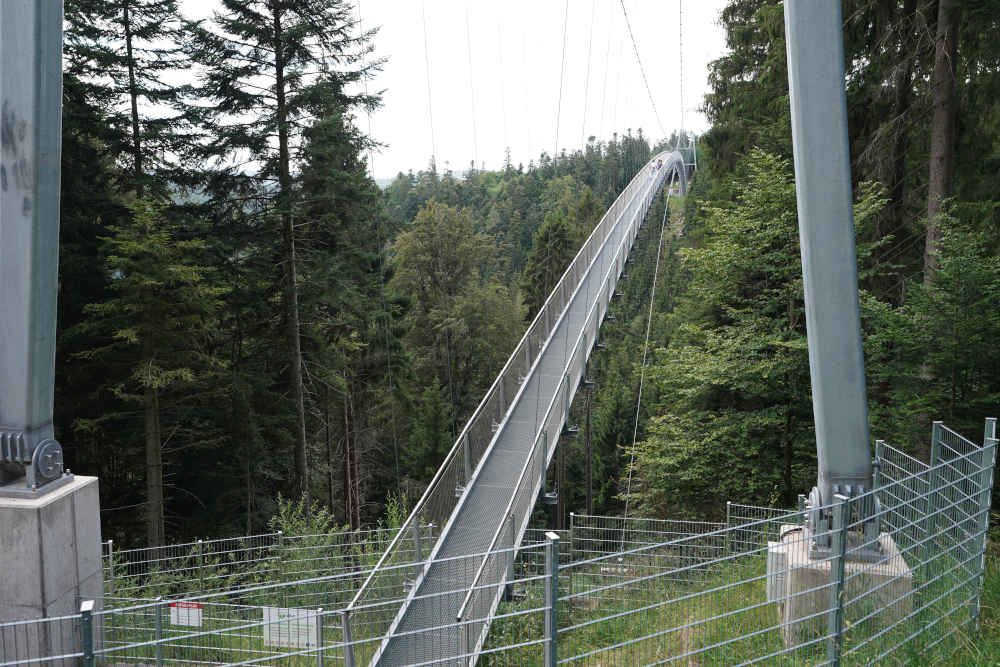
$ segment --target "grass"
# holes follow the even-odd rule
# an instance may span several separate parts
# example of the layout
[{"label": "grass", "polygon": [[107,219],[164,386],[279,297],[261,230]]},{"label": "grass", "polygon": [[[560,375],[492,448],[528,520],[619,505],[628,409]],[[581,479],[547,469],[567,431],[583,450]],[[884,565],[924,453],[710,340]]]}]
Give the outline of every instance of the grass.
[{"label": "grass", "polygon": [[[686,665],[730,665],[763,658],[762,665],[809,665],[826,663],[825,618],[820,618],[804,635],[819,641],[787,651],[781,630],[773,628],[779,621],[776,605],[766,602],[765,578],[766,564],[761,556],[738,559],[702,572],[692,572],[688,581],[651,579],[580,597],[577,603],[559,605],[559,659],[579,657],[570,664],[607,665],[671,664]],[[964,578],[954,563],[939,559],[916,572],[916,589],[910,608],[918,610],[909,618],[882,632],[904,613],[881,611],[864,623],[851,623],[856,617],[875,611],[874,603],[865,610],[856,602],[846,616],[842,664],[899,664],[1000,665],[1000,549],[994,541],[990,547],[982,598],[982,625],[979,634],[971,631],[971,607],[964,603],[972,588],[960,585]],[[486,648],[496,648],[543,637],[544,612],[538,611],[523,617],[502,618],[493,623]],[[542,647],[532,646],[486,656],[480,664],[543,665]],[[562,596],[593,590],[598,577],[610,584],[608,572],[578,573],[573,579],[561,581]],[[544,607],[543,591],[535,586],[522,603],[502,603],[499,614]],[[642,577],[642,568],[631,568],[621,579]],[[849,599],[858,593],[848,590]]]}]

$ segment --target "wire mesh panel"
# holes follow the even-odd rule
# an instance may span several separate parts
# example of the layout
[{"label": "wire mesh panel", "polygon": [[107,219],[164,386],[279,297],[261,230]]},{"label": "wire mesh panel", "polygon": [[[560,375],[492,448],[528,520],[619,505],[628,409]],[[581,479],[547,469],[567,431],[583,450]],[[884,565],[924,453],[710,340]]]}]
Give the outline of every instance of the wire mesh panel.
[{"label": "wire mesh panel", "polygon": [[[774,611],[774,601],[767,598],[766,545],[726,556],[723,547],[727,530],[720,525],[715,530],[580,561],[562,570],[563,578],[571,581],[572,590],[561,600],[560,619],[566,619],[559,632],[560,662],[599,665],[655,664],[677,660],[683,664],[734,664],[785,650],[786,625]],[[816,648],[826,635],[804,626],[813,614],[799,622],[795,647],[788,651],[797,660],[813,663],[823,652]]]},{"label": "wire mesh panel", "polygon": [[[996,441],[988,439],[981,447],[936,423],[933,436],[936,465],[927,466],[883,443],[879,457],[882,537],[882,556],[878,561],[845,576],[845,616],[854,620],[844,633],[845,655],[863,656],[878,663],[900,654],[920,663],[946,659],[965,644],[977,621],[993,468],[995,464]],[[863,545],[849,546],[849,553]]]},{"label": "wire mesh panel", "polygon": [[790,517],[796,513],[789,509],[749,505],[727,502],[726,507],[726,526],[731,529],[728,533],[725,548],[729,553],[737,553],[766,546],[768,542],[779,539],[780,526],[790,523]]},{"label": "wire mesh panel", "polygon": [[882,528],[891,532],[899,548],[908,550],[924,538],[924,520],[928,513],[931,484],[930,465],[878,440],[876,444],[876,483],[877,493],[882,509]]},{"label": "wire mesh panel", "polygon": [[[287,581],[371,568],[396,536],[398,529],[379,528],[366,530],[344,531],[312,535],[285,535],[277,533],[167,545],[160,547],[123,550],[112,550],[110,541],[105,543],[104,554],[105,595],[108,600],[165,597],[181,597],[242,588],[268,582]],[[398,551],[401,559],[414,559],[412,534],[402,540]],[[432,538],[434,527],[423,525],[420,532],[428,541]]]},{"label": "wire mesh panel", "polygon": [[0,666],[40,664],[70,667],[78,663],[78,658],[82,656],[81,628],[78,614],[39,619],[0,623]]},{"label": "wire mesh panel", "polygon": [[280,532],[240,537],[198,541],[153,547],[113,551],[111,540],[105,543],[103,563],[106,594],[111,596],[126,597],[154,597],[158,595],[182,595],[248,585],[267,579],[276,571],[274,564],[278,557],[274,550],[280,542]]}]

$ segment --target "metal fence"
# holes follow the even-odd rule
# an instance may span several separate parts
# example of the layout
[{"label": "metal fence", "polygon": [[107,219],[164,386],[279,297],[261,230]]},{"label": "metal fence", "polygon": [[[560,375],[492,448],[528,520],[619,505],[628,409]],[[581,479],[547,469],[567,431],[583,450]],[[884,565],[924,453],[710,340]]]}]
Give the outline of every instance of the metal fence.
[{"label": "metal fence", "polygon": [[[989,511],[997,449],[995,420],[988,420],[983,446],[971,442],[938,423],[934,425],[931,463],[924,463],[880,441],[875,461],[882,553],[874,562],[857,558],[865,545],[854,542],[852,507],[872,500],[864,496],[832,504],[831,552],[811,559],[803,529],[805,512],[729,504],[727,524],[572,515],[570,529],[556,534],[529,528],[520,548],[448,559],[450,572],[465,568],[470,576],[489,558],[507,565],[497,606],[410,634],[426,647],[440,647],[443,633],[460,637],[456,648],[424,664],[584,664],[588,665],[777,663],[782,664],[897,664],[948,661],[978,630]],[[176,599],[132,600],[108,597],[72,616],[0,624],[0,664],[211,664],[354,665],[367,663],[384,640],[384,614],[398,609],[418,562],[392,565],[395,588],[380,591],[376,601],[347,607],[372,566]],[[469,591],[444,582],[423,597],[423,604],[447,606]],[[322,553],[338,551],[345,559],[353,547],[345,543]],[[497,584],[480,584],[485,597],[496,594]]]},{"label": "metal fence", "polygon": [[[304,535],[285,535],[281,532],[122,550],[115,549],[111,539],[103,543],[103,569],[106,595],[112,598],[180,597],[220,591],[229,591],[269,582],[289,582],[306,578],[369,569],[400,532],[395,527]],[[414,536],[412,532],[400,539],[399,549],[403,559],[414,560]],[[435,526],[422,525],[419,536],[425,543],[435,537]]]}]

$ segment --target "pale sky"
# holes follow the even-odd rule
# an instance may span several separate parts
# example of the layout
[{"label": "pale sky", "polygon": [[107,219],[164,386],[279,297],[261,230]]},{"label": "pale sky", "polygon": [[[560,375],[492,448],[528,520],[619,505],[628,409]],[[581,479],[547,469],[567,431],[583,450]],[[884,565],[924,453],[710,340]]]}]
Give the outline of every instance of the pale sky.
[{"label": "pale sky", "polygon": [[[384,89],[383,106],[371,116],[371,135],[386,146],[372,157],[375,177],[390,178],[400,171],[425,169],[434,151],[439,169],[465,170],[474,157],[489,170],[501,167],[506,146],[510,148],[514,164],[536,159],[542,150],[552,154],[558,143],[559,150],[581,148],[589,134],[607,139],[613,131],[640,128],[654,141],[681,126],[679,21],[680,0],[625,0],[625,6],[659,118],[654,114],[628,34],[620,0],[569,0],[560,113],[560,74],[565,4],[560,0],[360,0],[362,27],[381,27],[375,39],[375,55],[389,59],[369,89]],[[717,18],[726,0],[687,0],[683,2],[683,100],[685,128],[700,133],[708,127],[700,108],[707,88],[707,64],[724,53],[724,35]],[[203,0],[184,0],[181,7],[189,16],[204,16],[214,3]],[[433,144],[428,100],[428,70],[433,121]],[[368,131],[368,117],[357,118],[362,130]],[[422,16],[426,17],[427,52],[426,57]]]}]

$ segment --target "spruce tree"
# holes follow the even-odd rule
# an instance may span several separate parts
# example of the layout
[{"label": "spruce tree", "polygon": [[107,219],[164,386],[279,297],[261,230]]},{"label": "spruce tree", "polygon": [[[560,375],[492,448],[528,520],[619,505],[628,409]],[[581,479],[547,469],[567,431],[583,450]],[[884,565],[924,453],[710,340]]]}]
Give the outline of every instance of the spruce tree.
[{"label": "spruce tree", "polygon": [[[88,319],[80,327],[101,343],[77,356],[101,362],[105,373],[101,391],[126,404],[139,404],[143,411],[142,429],[145,455],[145,521],[149,546],[163,545],[165,537],[165,509],[162,414],[168,407],[197,400],[197,389],[220,365],[211,353],[214,318],[223,291],[211,283],[209,270],[199,263],[203,241],[187,238],[178,220],[167,215],[162,205],[139,199],[132,207],[131,219],[109,227],[110,235],[104,238],[105,270],[111,278],[111,291],[105,300],[87,305]],[[128,420],[132,410],[125,408],[120,414],[103,413],[97,421]],[[83,429],[92,426],[79,420],[76,427]],[[203,444],[196,435],[194,445]]]},{"label": "spruce tree", "polygon": [[169,194],[169,181],[179,177],[176,158],[190,138],[182,102],[185,87],[170,82],[170,75],[187,65],[180,49],[181,23],[176,0],[68,0],[66,7],[65,51],[68,72],[77,78],[90,102],[104,111],[108,149],[119,157],[119,176],[123,190],[131,191],[137,199],[146,196],[164,197]]},{"label": "spruce tree", "polygon": [[535,236],[534,249],[527,260],[522,287],[525,291],[528,310],[527,315],[529,319],[533,319],[543,305],[576,252],[575,236],[562,210],[556,209],[548,215]]},{"label": "spruce tree", "polygon": [[295,412],[294,442],[295,486],[309,507],[306,410],[302,364],[299,262],[295,222],[299,212],[294,179],[298,164],[297,150],[302,144],[302,130],[313,120],[316,109],[335,105],[346,112],[359,106],[373,108],[379,97],[352,91],[352,86],[380,64],[368,58],[372,33],[357,34],[350,4],[342,0],[225,0],[210,22],[190,25],[186,53],[202,67],[198,116],[206,136],[191,157],[214,161],[216,170],[209,182],[213,198],[227,200],[232,196],[234,183],[247,179],[257,182],[254,194],[262,216],[281,228],[281,241],[275,258],[282,271],[281,310],[288,375],[287,381]]}]

